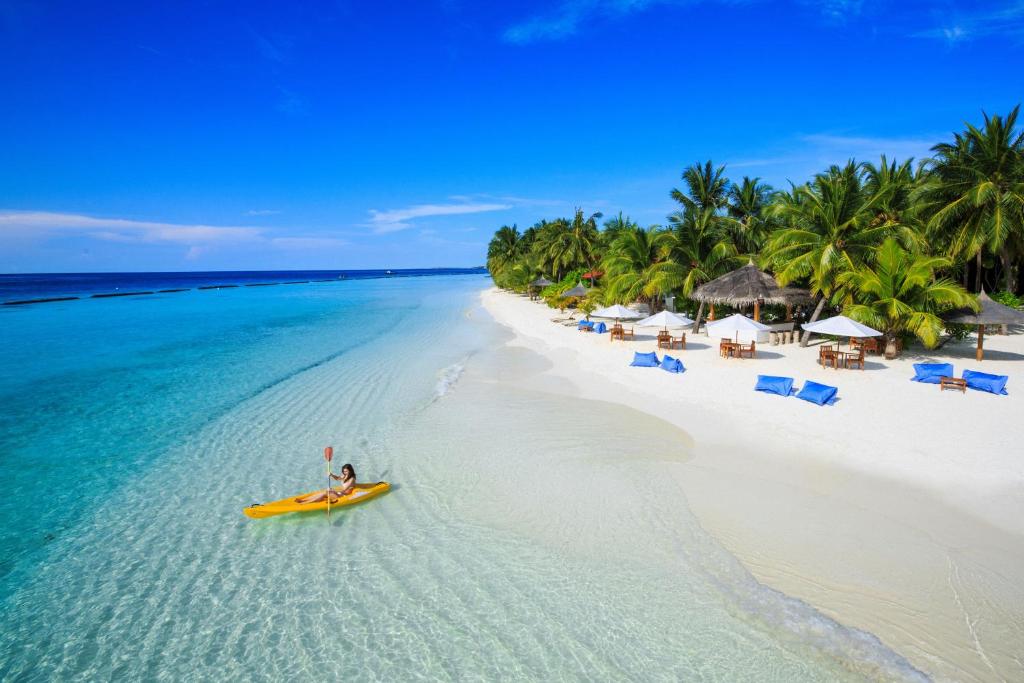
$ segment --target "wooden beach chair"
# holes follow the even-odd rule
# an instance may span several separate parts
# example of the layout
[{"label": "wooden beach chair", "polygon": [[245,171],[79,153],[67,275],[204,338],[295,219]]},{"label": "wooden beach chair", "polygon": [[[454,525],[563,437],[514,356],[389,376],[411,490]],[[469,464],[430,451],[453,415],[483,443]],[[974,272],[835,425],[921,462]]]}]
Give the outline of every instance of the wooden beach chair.
[{"label": "wooden beach chair", "polygon": [[739,358],[746,356],[752,359],[755,357],[756,347],[756,342],[752,341],[749,345],[738,344],[736,350]]},{"label": "wooden beach chair", "polygon": [[632,327],[627,330],[626,331],[623,327],[622,338],[624,340],[628,339],[633,340],[634,338],[634,328]]},{"label": "wooden beach chair", "polygon": [[858,353],[849,353],[845,354],[845,367],[850,368],[854,365],[859,365],[860,369],[864,371],[865,359],[865,348],[862,344]]},{"label": "wooden beach chair", "polygon": [[837,347],[830,344],[819,346],[819,364],[821,364],[823,368],[828,366],[831,362],[838,369],[837,360]]}]

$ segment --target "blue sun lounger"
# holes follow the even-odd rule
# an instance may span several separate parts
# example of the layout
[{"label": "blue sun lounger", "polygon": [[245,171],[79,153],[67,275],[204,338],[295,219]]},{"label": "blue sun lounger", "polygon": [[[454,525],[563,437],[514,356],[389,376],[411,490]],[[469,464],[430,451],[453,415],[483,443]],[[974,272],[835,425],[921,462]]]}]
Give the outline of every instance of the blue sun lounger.
[{"label": "blue sun lounger", "polygon": [[915,372],[915,376],[910,380],[922,383],[939,384],[941,377],[954,377],[954,368],[952,364],[948,363],[915,363],[913,365]]},{"label": "blue sun lounger", "polygon": [[1005,388],[1008,381],[1008,376],[1004,375],[997,375],[976,371],[968,370],[964,370],[962,377],[967,382],[967,387],[975,390],[982,391],[998,395],[1007,395],[1008,393]]},{"label": "blue sun lounger", "polygon": [[662,370],[678,374],[685,372],[685,368],[681,360],[672,357],[668,355],[664,355],[661,365]]},{"label": "blue sun lounger", "polygon": [[759,375],[754,390],[786,397],[796,393],[793,387],[794,382],[793,378],[787,377],[763,375]]},{"label": "blue sun lounger", "polygon": [[811,402],[821,406],[834,404],[837,400],[838,388],[810,381],[806,381],[802,389],[796,395],[797,398]]},{"label": "blue sun lounger", "polygon": [[633,361],[630,364],[630,366],[643,367],[660,367],[660,362],[655,352],[643,353],[639,352],[635,352]]}]

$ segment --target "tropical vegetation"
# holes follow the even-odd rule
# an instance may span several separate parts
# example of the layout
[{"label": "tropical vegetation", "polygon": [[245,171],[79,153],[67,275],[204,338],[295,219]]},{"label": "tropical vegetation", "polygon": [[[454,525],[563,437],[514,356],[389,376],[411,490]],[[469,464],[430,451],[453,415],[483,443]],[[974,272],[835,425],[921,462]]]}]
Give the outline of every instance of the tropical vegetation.
[{"label": "tropical vegetation", "polygon": [[[729,180],[725,166],[708,161],[688,166],[681,175],[682,185],[668,193],[679,206],[660,224],[642,226],[621,212],[609,218],[577,208],[572,218],[545,218],[521,233],[516,226],[499,227],[489,245],[487,266],[497,286],[523,292],[540,276],[554,281],[538,293],[554,307],[578,303],[585,311],[599,305],[645,303],[653,314],[672,300],[678,308],[704,315],[703,305],[689,299],[697,287],[751,261],[775,276],[780,285],[806,288],[816,301],[802,314],[811,321],[827,313],[843,313],[885,332],[889,340],[915,338],[930,348],[939,342],[943,332],[942,313],[954,308],[975,306],[975,294],[985,288],[1004,301],[1019,301],[1021,264],[1024,259],[1024,133],[1017,128],[1019,106],[1004,116],[984,114],[979,127],[969,123],[949,141],[934,145],[931,158],[896,160],[882,156],[877,163],[852,160],[828,168],[802,183],[776,190],[757,177]],[[585,301],[568,300],[560,295],[586,279],[593,287]]]}]

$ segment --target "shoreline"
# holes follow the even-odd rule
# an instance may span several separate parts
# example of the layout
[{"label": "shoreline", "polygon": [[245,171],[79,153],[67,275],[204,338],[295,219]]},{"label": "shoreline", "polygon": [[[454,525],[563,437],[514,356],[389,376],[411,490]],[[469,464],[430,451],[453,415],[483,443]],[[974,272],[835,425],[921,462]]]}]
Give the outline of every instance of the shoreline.
[{"label": "shoreline", "polygon": [[[721,360],[706,335],[688,335],[687,350],[670,354],[682,358],[688,369],[682,376],[628,366],[633,351],[654,351],[653,336],[638,334],[636,342],[609,342],[607,335],[584,334],[550,322],[555,311],[512,294],[491,288],[482,294],[484,309],[516,335],[509,345],[530,348],[550,361],[554,390],[622,404],[677,425],[693,438],[693,460],[664,467],[679,484],[699,522],[762,583],[805,601],[836,620],[870,632],[938,680],[1006,680],[1024,676],[1024,668],[1013,649],[1024,637],[1024,532],[1024,463],[1011,455],[1023,432],[1013,418],[1022,405],[1013,392],[1013,359],[1024,359],[1021,337],[994,337],[984,371],[1011,374],[1010,396],[960,395],[907,381],[912,363],[924,359],[911,351],[895,361],[870,360],[866,371],[837,371],[816,366],[816,349],[791,345],[760,348],[757,360]],[[758,373],[789,375],[840,386],[840,402],[829,408],[751,391]],[[970,342],[946,345],[941,357],[954,356],[957,369],[976,367]],[[956,436],[965,427],[973,434],[970,446]]]}]

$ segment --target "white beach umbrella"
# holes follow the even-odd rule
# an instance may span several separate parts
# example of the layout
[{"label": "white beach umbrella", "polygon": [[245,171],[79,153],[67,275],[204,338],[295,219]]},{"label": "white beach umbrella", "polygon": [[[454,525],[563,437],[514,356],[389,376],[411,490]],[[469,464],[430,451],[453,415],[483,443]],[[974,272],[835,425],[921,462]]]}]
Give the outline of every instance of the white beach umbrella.
[{"label": "white beach umbrella", "polygon": [[636,325],[640,327],[661,327],[666,330],[670,327],[682,327],[691,325],[695,322],[684,315],[666,311],[662,311],[656,314],[637,322]]},{"label": "white beach umbrella", "polygon": [[740,333],[764,331],[772,328],[768,326],[737,313],[719,320],[708,322],[706,326],[708,337],[714,336],[723,337],[734,336],[738,339]]},{"label": "white beach umbrella", "polygon": [[613,318],[617,320],[624,319],[635,319],[641,317],[638,313],[621,305],[616,304],[612,306],[607,307],[594,311],[590,317]]},{"label": "white beach umbrella", "polygon": [[881,336],[883,333],[842,315],[832,317],[803,325],[802,328],[806,331],[843,337],[853,337],[860,338]]}]

